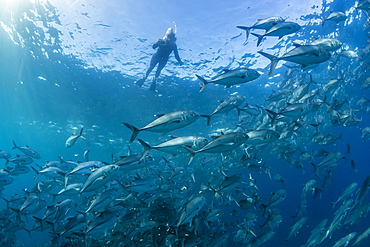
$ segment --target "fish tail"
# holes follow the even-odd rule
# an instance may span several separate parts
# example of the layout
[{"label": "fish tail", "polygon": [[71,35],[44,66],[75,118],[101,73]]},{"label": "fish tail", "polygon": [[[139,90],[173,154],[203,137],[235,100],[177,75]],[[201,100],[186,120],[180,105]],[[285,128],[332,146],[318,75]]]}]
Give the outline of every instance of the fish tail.
[{"label": "fish tail", "polygon": [[196,151],[186,146],[182,146],[191,154],[188,164],[190,164],[192,162],[196,153]]},{"label": "fish tail", "polygon": [[5,167],[8,165],[9,161],[9,159],[7,158],[4,159],[6,160]]},{"label": "fish tail", "polygon": [[260,51],[257,53],[259,53],[270,60],[271,62],[270,70],[269,75],[271,75],[275,69],[278,63],[279,59],[279,58],[273,55]]},{"label": "fish tail", "polygon": [[263,208],[263,218],[265,216],[268,205],[266,205],[262,203],[261,205]]},{"label": "fish tail", "polygon": [[14,145],[12,149],[13,150],[17,148],[18,148],[18,147],[14,141],[13,139],[13,145]]},{"label": "fish tail", "polygon": [[326,19],[325,19],[321,17],[320,18],[322,22],[322,28],[324,26]]},{"label": "fish tail", "polygon": [[127,123],[122,123],[127,127],[133,132],[131,137],[130,139],[130,143],[132,143],[136,138],[140,131],[139,129]]},{"label": "fish tail", "polygon": [[250,33],[253,35],[257,37],[258,39],[257,43],[257,47],[261,44],[262,40],[264,37],[264,35],[257,34],[255,33]]},{"label": "fish tail", "polygon": [[318,176],[318,170],[317,165],[311,162],[311,164],[314,168],[314,173],[316,176],[317,178]]},{"label": "fish tail", "polygon": [[83,136],[82,135],[84,127],[82,127],[80,131],[79,136]]},{"label": "fish tail", "polygon": [[207,81],[202,77],[198,75],[195,76],[202,82],[202,85],[199,91],[200,92],[202,92],[206,86],[209,82]]},{"label": "fish tail", "polygon": [[144,148],[144,152],[143,152],[141,160],[142,159],[149,153],[149,152],[152,147],[148,144],[142,140],[140,139],[138,139],[138,140],[143,147]]},{"label": "fish tail", "polygon": [[271,119],[271,124],[273,125],[278,115],[279,114],[275,112],[268,109],[264,109],[270,114],[268,115]]},{"label": "fish tail", "polygon": [[37,178],[39,174],[39,171],[35,169],[35,168],[31,166],[31,167],[33,170],[33,172],[34,170],[36,174],[35,175],[34,179],[38,179]]},{"label": "fish tail", "polygon": [[211,125],[210,124],[211,116],[213,115],[201,115],[199,116],[207,118],[207,126]]},{"label": "fish tail", "polygon": [[249,37],[251,28],[250,27],[242,26],[235,26],[238,28],[246,31],[246,41],[244,42],[247,42]]}]

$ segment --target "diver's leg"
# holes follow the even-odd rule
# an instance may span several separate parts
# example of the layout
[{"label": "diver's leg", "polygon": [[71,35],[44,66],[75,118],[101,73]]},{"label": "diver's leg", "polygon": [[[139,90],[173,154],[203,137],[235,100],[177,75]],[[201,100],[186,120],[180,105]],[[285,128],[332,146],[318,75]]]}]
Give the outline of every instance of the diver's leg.
[{"label": "diver's leg", "polygon": [[168,58],[164,59],[162,59],[159,63],[157,68],[155,76],[151,84],[150,89],[154,91],[156,88],[156,81],[160,74],[162,69],[164,68],[168,60]]},{"label": "diver's leg", "polygon": [[149,75],[150,73],[154,68],[158,62],[158,60],[156,54],[154,54],[151,59],[149,68],[148,68],[144,77],[145,78],[139,79],[140,80],[136,81],[136,84],[140,87],[142,86]]}]

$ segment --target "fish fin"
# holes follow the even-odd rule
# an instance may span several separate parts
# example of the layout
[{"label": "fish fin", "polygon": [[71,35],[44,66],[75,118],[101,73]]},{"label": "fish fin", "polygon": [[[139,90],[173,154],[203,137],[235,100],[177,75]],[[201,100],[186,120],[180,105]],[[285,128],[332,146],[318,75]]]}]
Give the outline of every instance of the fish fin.
[{"label": "fish fin", "polygon": [[213,115],[201,115],[199,116],[207,118],[207,126],[211,125],[210,124],[211,116]]},{"label": "fish fin", "polygon": [[258,39],[257,43],[257,47],[261,44],[262,40],[264,37],[264,35],[257,34],[255,33],[250,33],[253,35],[257,37]]},{"label": "fish fin", "polygon": [[138,80],[134,83],[138,86],[141,87],[142,87],[142,86],[144,83],[146,79],[147,78],[143,78]]},{"label": "fish fin", "polygon": [[184,148],[191,154],[188,164],[189,164],[193,161],[194,157],[197,152],[194,150],[184,145],[185,146],[181,146]]},{"label": "fish fin", "polygon": [[39,174],[39,170],[38,172],[34,167],[31,166],[31,167],[33,170],[34,172],[35,170],[36,175],[35,173],[34,179],[38,179],[37,178]]},{"label": "fish fin", "polygon": [[170,135],[168,136],[172,139],[175,139],[179,137],[171,135]]},{"label": "fish fin", "polygon": [[298,47],[303,46],[301,44],[294,42],[293,41],[293,46]]},{"label": "fish fin", "polygon": [[[82,127],[80,131],[79,136],[82,137],[82,132],[83,134],[84,127]],[[85,139],[86,139],[86,138],[85,137]]]},{"label": "fish fin", "polygon": [[242,26],[235,26],[238,28],[246,31],[246,41],[245,42],[249,41],[248,40],[251,28],[250,27]]},{"label": "fish fin", "polygon": [[17,148],[18,148],[18,147],[14,141],[13,139],[13,143],[14,147],[11,149],[13,150]]},{"label": "fish fin", "polygon": [[279,114],[275,112],[268,109],[264,109],[269,113],[269,117],[271,118],[271,124],[273,125],[276,119]]},{"label": "fish fin", "polygon": [[225,73],[232,71],[229,69],[224,69],[222,70],[224,74]]},{"label": "fish fin", "polygon": [[202,85],[199,91],[200,92],[202,92],[206,86],[209,82],[208,82],[202,77],[198,75],[195,76],[202,82]]},{"label": "fish fin", "polygon": [[141,130],[127,123],[122,123],[132,131],[132,135],[130,139],[130,143],[132,143],[136,138],[140,131]]},{"label": "fish fin", "polygon": [[155,114],[154,116],[158,118],[164,116],[166,114]]},{"label": "fish fin", "polygon": [[279,60],[279,58],[273,55],[260,51],[258,53],[264,56],[270,60],[271,62],[269,75],[271,75],[275,69]]},{"label": "fish fin", "polygon": [[140,160],[144,158],[149,152],[152,147],[148,144],[142,140],[140,139],[138,139],[139,143],[143,146],[144,150],[144,151]]}]

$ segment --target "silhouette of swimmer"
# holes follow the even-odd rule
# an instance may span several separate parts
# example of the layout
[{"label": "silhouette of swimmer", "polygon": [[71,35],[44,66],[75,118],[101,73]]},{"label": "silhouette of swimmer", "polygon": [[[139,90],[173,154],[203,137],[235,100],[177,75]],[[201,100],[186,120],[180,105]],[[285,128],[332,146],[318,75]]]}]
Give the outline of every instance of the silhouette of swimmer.
[{"label": "silhouette of swimmer", "polygon": [[156,81],[167,62],[170,54],[174,51],[175,57],[181,66],[183,63],[180,58],[178,52],[176,42],[175,32],[172,28],[168,28],[167,32],[163,38],[159,38],[156,43],[153,44],[153,49],[159,48],[153,55],[151,59],[149,68],[148,68],[144,77],[135,83],[140,87],[142,86],[150,73],[154,68],[158,64],[157,70],[156,71],[155,76],[151,84],[150,89],[154,91],[156,88]]}]

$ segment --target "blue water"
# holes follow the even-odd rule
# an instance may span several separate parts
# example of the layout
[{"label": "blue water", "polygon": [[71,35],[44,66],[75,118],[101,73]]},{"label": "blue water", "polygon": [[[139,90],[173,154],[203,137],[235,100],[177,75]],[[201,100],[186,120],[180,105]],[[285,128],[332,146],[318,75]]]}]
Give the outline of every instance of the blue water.
[{"label": "blue water", "polygon": [[[328,95],[329,104],[334,98],[349,101],[343,108],[360,108],[356,103],[361,97],[370,98],[369,89],[360,89],[361,82],[370,76],[368,54],[363,53],[369,39],[365,12],[355,10],[356,3],[352,1],[273,1],[262,1],[255,3],[248,1],[171,1],[64,1],[7,1],[0,13],[0,103],[0,148],[15,156],[21,152],[13,149],[12,139],[20,146],[28,145],[39,152],[42,158],[29,166],[44,165],[46,161],[58,160],[58,155],[67,160],[84,161],[83,152],[90,149],[90,160],[112,162],[111,155],[118,156],[127,155],[131,132],[121,122],[126,122],[140,128],[153,120],[154,115],[179,110],[192,110],[202,114],[210,114],[222,100],[236,94],[245,96],[248,104],[269,107],[265,100],[273,91],[280,88],[287,68],[281,63],[272,76],[268,77],[269,61],[256,52],[262,50],[271,54],[293,49],[292,42],[307,43],[317,37],[329,37],[339,39],[343,44],[342,50],[351,50],[363,56],[355,59],[341,57],[335,70],[328,67],[333,61],[325,62],[309,72],[317,83],[316,88],[333,78],[345,77],[348,85],[342,85],[335,96]],[[222,181],[222,171],[228,175],[241,174],[243,182],[234,189],[222,195],[222,199],[215,204],[222,212],[222,217],[208,229],[198,225],[200,234],[210,238],[222,229],[230,233],[224,246],[247,246],[234,241],[234,237],[248,211],[258,215],[253,230],[256,235],[262,234],[267,228],[260,228],[266,218],[259,209],[240,209],[228,195],[243,199],[249,190],[249,173],[255,179],[258,190],[252,189],[266,205],[272,193],[280,189],[287,190],[287,198],[276,206],[283,218],[272,239],[261,246],[300,246],[306,243],[312,231],[322,219],[328,218],[328,226],[335,215],[331,205],[349,184],[357,181],[359,189],[370,172],[369,160],[370,144],[361,140],[361,130],[370,125],[369,109],[365,106],[355,116],[363,121],[352,127],[330,125],[323,105],[318,112],[325,118],[320,130],[323,134],[342,135],[342,140],[323,146],[309,141],[315,129],[308,124],[316,122],[315,114],[307,114],[303,132],[290,139],[290,143],[310,152],[323,148],[329,152],[340,151],[343,157],[347,155],[347,145],[352,146],[349,160],[340,159],[336,168],[332,169],[332,178],[328,187],[315,199],[309,193],[306,210],[302,215],[309,218],[297,235],[285,241],[295,221],[292,217],[297,210],[304,184],[314,178],[320,188],[326,172],[317,177],[310,162],[302,160],[303,168],[299,170],[289,165],[287,158],[278,158],[278,152],[272,150],[279,141],[258,153],[258,161],[271,167],[271,177],[280,174],[284,179],[285,186],[261,172],[255,172],[234,164],[245,152],[240,148],[226,154],[224,161],[220,155],[198,154],[190,167],[194,172],[195,183],[187,173],[174,183],[179,187],[187,186],[186,201],[199,196],[200,184],[206,184],[216,176]],[[147,83],[140,89],[134,82],[143,77],[153,51],[151,46],[170,27],[174,27],[173,21],[177,27],[177,45],[184,65],[179,66],[172,54],[158,81],[157,92],[149,91]],[[297,33],[281,38],[267,37],[260,47],[256,47],[257,39],[251,35],[245,44],[245,33],[234,26],[241,25],[251,26],[258,19],[280,15],[303,26]],[[228,115],[213,115],[210,127],[202,117],[191,125],[169,133],[177,136],[196,135],[208,138],[219,129],[234,129],[242,117],[251,123],[244,130],[259,128],[252,116],[232,110]],[[229,88],[212,84],[208,85],[203,92],[199,92],[200,81],[196,79],[195,73],[209,79],[221,73],[223,69],[233,69],[246,66],[262,73],[257,80]],[[30,191],[36,183],[47,179],[41,175],[35,180],[32,172],[14,177],[14,181],[1,192],[3,198],[9,199],[26,189]],[[368,218],[364,218],[358,224],[341,226],[333,234],[331,238],[326,238],[320,246],[332,246],[341,238],[352,232],[362,233],[370,226]],[[163,166],[162,155],[179,167],[187,165],[189,154],[173,156],[153,150],[149,152],[158,163],[157,168],[168,174],[168,167]],[[320,17],[326,17],[332,11],[344,11],[348,17],[346,21],[338,24],[328,21],[322,28]],[[51,238],[49,231],[31,231],[31,239],[36,246],[47,246]],[[168,140],[167,136],[144,131],[138,136],[152,145]],[[65,139],[84,126],[84,139],[80,138],[72,148],[65,148]],[[16,234],[18,244],[29,246],[29,235],[20,229]],[[203,194],[207,201],[203,211],[211,209],[212,193],[206,190]],[[143,147],[136,141],[129,145],[133,153],[143,153]],[[213,157],[211,165],[201,165],[201,159],[206,156]],[[34,224],[32,217],[27,216],[26,228],[31,229]],[[349,165],[352,158],[356,162],[358,173]],[[370,238],[362,241],[359,246],[370,246]],[[180,212],[175,212],[171,224],[178,221]],[[49,206],[53,203],[48,195],[43,195]],[[293,160],[299,160],[300,149],[293,156]],[[362,203],[369,202],[370,196],[366,194]],[[0,200],[0,209],[5,209],[6,203]],[[121,224],[128,224],[128,219],[124,218]],[[1,160],[0,168],[4,168],[5,161]],[[43,216],[43,210],[34,215]],[[322,158],[314,158],[317,164]],[[0,221],[0,232],[4,223]],[[147,82],[152,80],[152,73]]]}]

